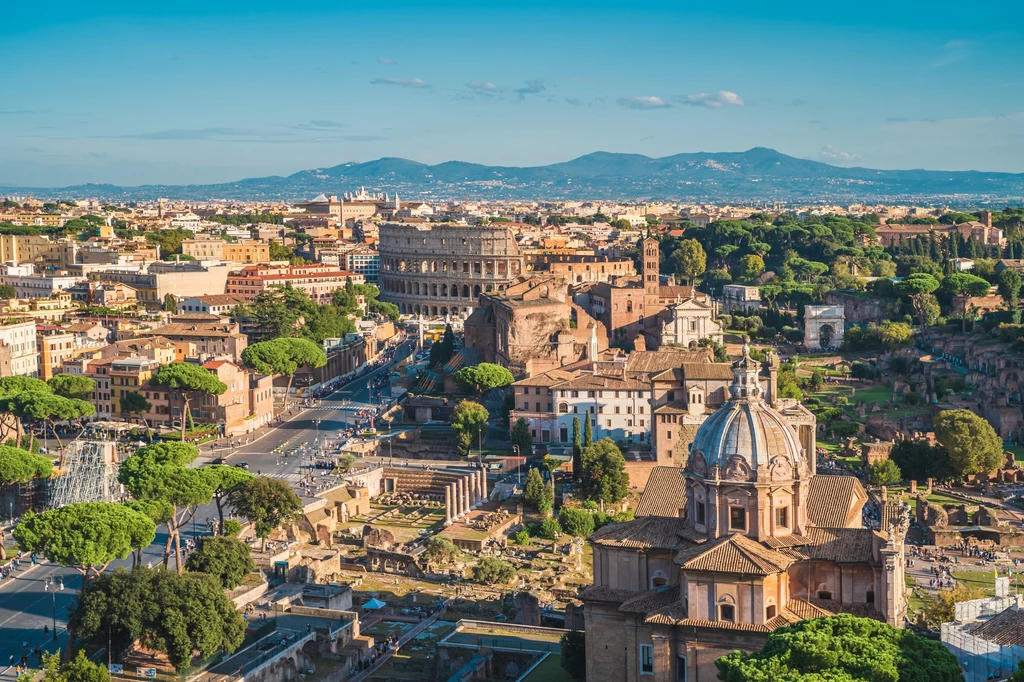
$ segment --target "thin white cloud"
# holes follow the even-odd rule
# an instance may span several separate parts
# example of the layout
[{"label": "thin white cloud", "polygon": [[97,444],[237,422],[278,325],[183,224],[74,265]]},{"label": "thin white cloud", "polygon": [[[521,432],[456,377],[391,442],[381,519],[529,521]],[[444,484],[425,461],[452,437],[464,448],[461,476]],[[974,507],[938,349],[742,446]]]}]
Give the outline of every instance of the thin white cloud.
[{"label": "thin white cloud", "polygon": [[971,44],[970,41],[959,39],[954,39],[956,40],[951,40],[944,44],[944,48],[948,50],[962,49],[967,47]]},{"label": "thin white cloud", "polygon": [[489,81],[471,81],[466,84],[466,87],[476,91],[489,92],[496,92],[500,89],[495,84]]},{"label": "thin white cloud", "polygon": [[820,150],[819,155],[822,159],[846,163],[859,160],[859,157],[853,154],[840,150],[831,144],[827,144]]},{"label": "thin white cloud", "polygon": [[385,85],[392,85],[411,88],[429,88],[430,86],[420,78],[409,79],[377,77],[370,84]]},{"label": "thin white cloud", "polygon": [[719,109],[729,106],[744,106],[745,102],[739,95],[730,91],[722,90],[717,93],[712,94],[706,93],[701,93],[682,96],[677,100],[685,105]]},{"label": "thin white cloud", "polygon": [[389,65],[398,65],[398,62],[392,59],[385,57],[378,57],[377,59],[378,63]]},{"label": "thin white cloud", "polygon": [[661,98],[656,96],[633,96],[631,97],[622,97],[617,100],[617,105],[627,108],[639,110],[645,110],[662,108],[666,108],[670,106],[668,102]]},{"label": "thin white cloud", "polygon": [[240,141],[258,139],[278,138],[291,136],[291,133],[276,131],[226,127],[217,128],[189,129],[174,129],[132,134],[92,136],[99,139],[133,139],[174,141],[197,140],[236,140]]},{"label": "thin white cloud", "polygon": [[546,87],[543,81],[539,80],[530,80],[532,81],[527,81],[525,86],[514,90],[514,92],[518,94],[520,99],[525,99],[526,95],[538,94],[545,91]]},{"label": "thin white cloud", "polygon": [[790,101],[786,106],[797,107],[808,106],[809,102],[803,99],[797,98]]}]

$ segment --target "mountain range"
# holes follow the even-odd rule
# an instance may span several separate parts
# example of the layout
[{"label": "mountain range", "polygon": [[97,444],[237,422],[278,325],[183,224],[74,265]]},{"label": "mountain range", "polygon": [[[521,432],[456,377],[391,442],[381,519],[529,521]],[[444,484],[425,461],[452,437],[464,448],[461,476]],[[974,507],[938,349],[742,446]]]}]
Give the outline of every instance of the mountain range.
[{"label": "mountain range", "polygon": [[300,171],[291,175],[252,178],[226,183],[199,185],[150,185],[126,187],[103,184],[89,184],[58,188],[0,187],[0,193],[56,198],[100,197],[109,200],[151,200],[159,197],[188,200],[230,199],[239,200],[305,200],[320,193],[339,194],[363,186],[370,191],[397,193],[405,200],[479,199],[592,200],[674,200],[724,202],[917,202],[965,206],[1021,202],[1024,197],[1024,174],[971,171],[885,170],[839,167],[820,162],[797,158],[760,146],[743,152],[685,153],[659,158],[633,154],[596,152],[566,162],[534,167],[492,166],[456,161],[430,165],[393,157]]}]

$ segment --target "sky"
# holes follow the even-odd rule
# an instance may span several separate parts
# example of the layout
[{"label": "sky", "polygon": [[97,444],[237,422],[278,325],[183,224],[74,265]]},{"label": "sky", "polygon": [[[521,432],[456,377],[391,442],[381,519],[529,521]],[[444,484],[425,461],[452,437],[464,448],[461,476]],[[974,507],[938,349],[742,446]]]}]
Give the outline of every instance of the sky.
[{"label": "sky", "polygon": [[657,157],[684,152],[739,151],[757,146],[842,166],[1024,172],[1024,3],[1001,0],[981,2],[740,2],[550,1],[424,2],[286,2],[197,0],[84,2],[7,2],[0,31],[0,186],[45,187],[94,182],[127,185],[223,182],[393,156],[429,163],[453,160],[513,166],[554,164],[596,151],[637,153]]}]

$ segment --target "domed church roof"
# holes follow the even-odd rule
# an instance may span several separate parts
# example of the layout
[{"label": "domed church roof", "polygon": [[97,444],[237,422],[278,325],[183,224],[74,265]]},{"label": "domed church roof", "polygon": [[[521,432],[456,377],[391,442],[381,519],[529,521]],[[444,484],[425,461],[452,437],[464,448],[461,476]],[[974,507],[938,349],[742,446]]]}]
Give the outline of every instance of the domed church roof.
[{"label": "domed church roof", "polygon": [[716,465],[729,477],[744,478],[748,476],[728,476],[731,470],[745,468],[747,473],[756,472],[758,468],[773,466],[773,474],[796,471],[802,459],[802,448],[797,434],[784,417],[763,400],[763,391],[758,378],[758,363],[750,358],[749,347],[744,346],[743,357],[733,364],[734,380],[730,387],[730,400],[712,414],[700,425],[691,447],[691,468],[697,474],[702,469],[709,470]]}]

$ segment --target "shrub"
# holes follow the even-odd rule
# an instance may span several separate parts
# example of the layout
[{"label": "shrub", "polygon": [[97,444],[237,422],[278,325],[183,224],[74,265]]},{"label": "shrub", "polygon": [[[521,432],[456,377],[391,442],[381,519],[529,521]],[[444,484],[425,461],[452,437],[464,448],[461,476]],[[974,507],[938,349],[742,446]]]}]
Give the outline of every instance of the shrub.
[{"label": "shrub", "polygon": [[507,583],[515,577],[516,573],[515,568],[507,562],[493,557],[483,557],[473,569],[473,579],[478,582],[490,585]]},{"label": "shrub", "polygon": [[511,537],[514,544],[522,546],[530,544],[531,540],[529,531],[526,528],[522,528]]},{"label": "shrub", "polygon": [[242,528],[241,523],[233,519],[228,519],[224,521],[223,530],[223,534],[227,536],[236,536],[241,532]]},{"label": "shrub", "polygon": [[558,521],[552,517],[548,517],[540,525],[538,536],[546,539],[553,540],[557,539],[561,529]]},{"label": "shrub", "polygon": [[559,520],[562,530],[571,535],[578,537],[588,537],[595,531],[595,523],[593,513],[582,509],[563,508],[559,515]]}]

